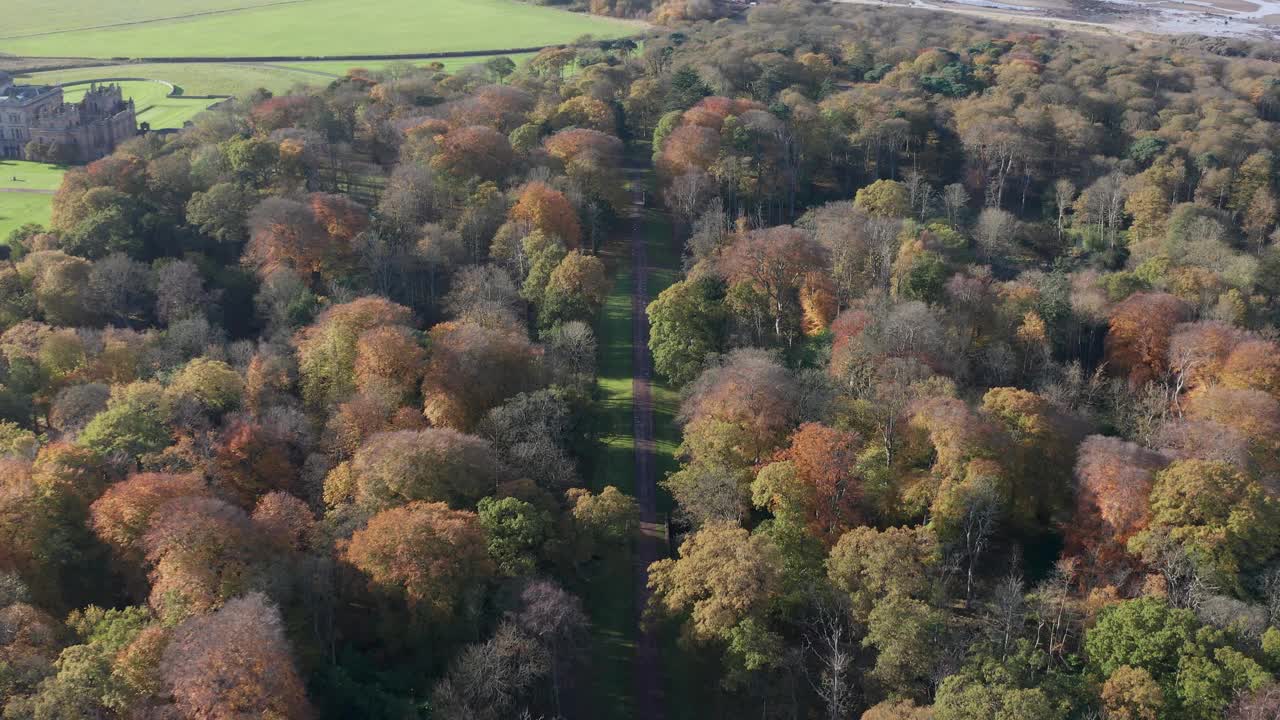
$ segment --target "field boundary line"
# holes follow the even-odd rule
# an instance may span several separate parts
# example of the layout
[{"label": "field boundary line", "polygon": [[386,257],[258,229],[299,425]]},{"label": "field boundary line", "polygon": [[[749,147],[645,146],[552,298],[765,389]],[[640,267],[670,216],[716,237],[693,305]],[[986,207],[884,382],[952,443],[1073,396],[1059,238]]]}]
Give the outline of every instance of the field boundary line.
[{"label": "field boundary line", "polygon": [[246,67],[264,68],[289,72],[294,72],[332,79],[337,79],[342,76],[337,74],[313,69],[291,67],[291,66],[266,63],[258,63],[254,64],[245,64]]}]

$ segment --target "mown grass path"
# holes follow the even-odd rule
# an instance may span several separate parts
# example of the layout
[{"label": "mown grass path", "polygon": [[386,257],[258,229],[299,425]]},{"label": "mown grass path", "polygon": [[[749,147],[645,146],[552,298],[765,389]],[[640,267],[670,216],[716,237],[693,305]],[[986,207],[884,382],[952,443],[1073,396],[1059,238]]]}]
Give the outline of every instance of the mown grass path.
[{"label": "mown grass path", "polygon": [[596,493],[610,484],[638,499],[646,529],[633,544],[601,559],[580,588],[593,622],[591,670],[587,679],[595,718],[642,719],[672,717],[673,682],[666,663],[675,645],[660,633],[642,633],[642,617],[647,595],[647,568],[652,561],[667,554],[664,520],[671,501],[657,482],[674,467],[674,451],[679,439],[674,420],[679,395],[654,376],[647,347],[648,327],[645,311],[648,301],[678,276],[678,252],[672,251],[670,231],[662,213],[645,207],[643,200],[652,182],[650,171],[633,168],[627,172],[635,198],[629,217],[621,221],[618,232],[601,253],[615,282],[598,322],[599,364],[598,378],[599,408],[596,449],[590,460],[589,482]]},{"label": "mown grass path", "polygon": [[[601,254],[615,281],[597,323],[598,352],[596,443],[591,457],[588,478],[591,489],[598,493],[609,485],[634,496],[633,454],[634,446],[631,424],[633,398],[631,332],[631,266],[628,258],[630,224],[623,232],[606,244]],[[634,580],[631,548],[625,547],[607,552],[589,567],[579,590],[593,623],[589,669],[582,682],[589,689],[590,711],[585,717],[636,718],[630,671],[635,657],[635,620],[637,609],[632,591]]]},{"label": "mown grass path", "polygon": [[658,638],[655,630],[644,622],[643,613],[649,598],[648,567],[659,558],[666,539],[665,524],[658,523],[655,454],[655,435],[652,388],[653,365],[648,346],[649,326],[646,309],[649,302],[648,277],[648,222],[644,209],[646,189],[643,184],[636,188],[634,202],[640,210],[631,223],[631,313],[634,471],[635,475],[635,493],[640,512],[641,531],[635,545],[634,563],[638,634],[634,672],[638,717],[648,720],[664,719],[662,684]]}]

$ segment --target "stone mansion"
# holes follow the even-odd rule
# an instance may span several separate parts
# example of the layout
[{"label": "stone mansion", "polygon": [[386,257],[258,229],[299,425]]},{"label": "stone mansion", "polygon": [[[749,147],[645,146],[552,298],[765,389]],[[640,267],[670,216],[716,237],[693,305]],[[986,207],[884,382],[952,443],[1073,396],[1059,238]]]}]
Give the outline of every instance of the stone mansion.
[{"label": "stone mansion", "polygon": [[123,99],[121,88],[114,84],[92,86],[80,102],[65,103],[61,86],[16,85],[8,75],[0,73],[0,158],[83,163],[98,159],[112,152],[118,144],[136,135],[138,130],[133,101]]}]

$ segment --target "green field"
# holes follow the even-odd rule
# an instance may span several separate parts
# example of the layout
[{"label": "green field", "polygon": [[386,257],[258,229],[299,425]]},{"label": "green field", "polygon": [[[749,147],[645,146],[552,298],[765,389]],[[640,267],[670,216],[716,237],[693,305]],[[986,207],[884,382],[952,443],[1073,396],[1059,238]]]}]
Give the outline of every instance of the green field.
[{"label": "green field", "polygon": [[0,243],[4,242],[11,232],[24,224],[32,222],[47,226],[50,220],[52,194],[9,192],[15,190],[54,191],[60,184],[65,168],[45,164],[6,160],[0,162]]},{"label": "green field", "polygon": [[52,196],[48,195],[4,193],[0,191],[0,243],[4,243],[12,231],[27,223],[37,223],[47,226],[50,220]]},{"label": "green field", "polygon": [[[620,37],[637,32],[641,24],[558,10],[512,0],[381,0],[376,3],[353,3],[348,0],[303,0],[271,4],[241,0],[66,0],[56,3],[40,0],[8,0],[5,27],[0,32],[0,52],[22,56],[119,57],[219,57],[281,55],[311,56],[429,52],[530,47],[571,41],[581,36]],[[16,24],[8,18],[23,18]]]},{"label": "green field", "polygon": [[146,63],[88,67],[44,72],[20,76],[21,81],[33,83],[54,84],[84,81],[115,77],[130,77],[166,81],[180,88],[183,95],[247,95],[260,87],[281,95],[296,85],[325,85],[331,78],[281,66],[234,63]]},{"label": "green field", "polygon": [[[177,97],[169,97],[170,87],[160,82],[148,81],[123,81],[115,84],[120,85],[124,96],[133,99],[139,123],[146,122],[154,129],[181,128],[186,122],[205,110],[217,100]],[[64,89],[64,100],[68,102],[78,102],[91,86],[88,82],[70,86]]]},{"label": "green field", "polygon": [[161,2],[138,1],[134,2],[100,2],[33,0],[6,0],[6,16],[0,40],[39,33],[56,32],[79,28],[85,29],[107,25],[145,21],[156,18],[189,15],[196,13],[243,8],[273,4],[279,0],[165,0]]},{"label": "green field", "polygon": [[[280,63],[130,63],[49,71],[19,76],[20,81],[36,84],[60,84],[86,82],[116,77],[142,78],[171,83],[185,96],[221,95],[245,96],[262,87],[278,95],[303,85],[324,86],[356,66],[376,72],[401,61],[315,61]],[[153,128],[179,127],[214,101],[187,97],[166,97],[169,89],[161,83],[123,82],[126,96],[133,98],[139,112],[139,120],[149,122]],[[440,59],[447,72],[455,72],[470,65],[481,64],[493,56]],[[79,100],[86,87],[68,88],[67,101]],[[533,55],[527,53],[507,56],[519,65]],[[420,60],[411,64],[424,66],[438,61]]]},{"label": "green field", "polygon": [[0,189],[56,190],[59,186],[65,171],[64,167],[39,163],[9,160],[0,160]]},{"label": "green field", "polygon": [[[452,73],[471,65],[482,64],[494,56],[480,56],[480,57],[446,58],[434,60],[395,61],[381,60],[359,61],[312,61],[272,63],[272,67],[285,68],[324,73],[336,76],[345,75],[350,68],[357,67],[372,71],[379,71],[391,65],[409,63],[418,66],[425,66],[438,62],[444,66],[445,71]],[[505,55],[519,66],[532,57],[535,53],[519,53]]]}]

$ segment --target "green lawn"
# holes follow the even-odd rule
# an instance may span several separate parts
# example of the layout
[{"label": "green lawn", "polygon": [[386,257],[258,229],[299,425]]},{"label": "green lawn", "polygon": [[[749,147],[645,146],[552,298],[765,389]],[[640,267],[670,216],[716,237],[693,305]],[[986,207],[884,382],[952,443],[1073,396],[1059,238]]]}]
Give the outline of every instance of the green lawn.
[{"label": "green lawn", "polygon": [[[571,41],[581,36],[622,37],[638,31],[639,23],[563,11],[512,0],[382,0],[357,4],[348,0],[312,0],[272,4],[234,0],[61,0],[18,0],[17,13],[8,0],[5,28],[0,33],[0,52],[23,56],[128,57],[221,57],[267,55],[335,55],[433,52],[538,46]],[[133,24],[111,27],[100,27],[118,12]],[[234,11],[191,16],[193,12],[239,8]],[[25,19],[16,28],[7,18],[25,15]]]},{"label": "green lawn", "polygon": [[[598,344],[600,351],[598,378],[603,416],[601,428],[601,456],[595,464],[592,486],[597,489],[611,484],[630,494],[634,494],[634,445],[632,431],[632,320],[630,250],[622,237],[604,251],[607,264],[615,270],[614,288],[607,299],[597,328]],[[676,468],[675,451],[681,439],[675,421],[680,399],[679,392],[656,375],[650,386],[654,405],[656,473],[659,481]],[[661,213],[646,211],[646,241],[650,268],[648,288],[650,300],[680,278],[679,252],[673,246],[670,226]],[[658,513],[668,513],[671,508],[670,498],[660,489],[658,496]]]},{"label": "green lawn", "polygon": [[46,194],[2,192],[8,189],[19,189],[49,191],[56,190],[60,183],[66,168],[38,163],[6,160],[0,162],[0,243],[4,242],[11,232],[24,224],[33,222],[48,226],[50,219],[52,195]]},{"label": "green lawn", "polygon": [[237,63],[140,63],[57,70],[31,74],[20,77],[24,82],[54,84],[118,77],[140,78],[165,81],[180,87],[183,95],[246,95],[259,88],[265,88],[279,95],[298,85],[324,85],[330,80],[326,77],[312,74],[288,67]]},{"label": "green lawn", "polygon": [[62,166],[51,165],[40,163],[10,160],[0,160],[0,189],[7,189],[56,190],[59,186],[66,168]]},{"label": "green lawn", "polygon": [[40,33],[65,31],[73,29],[144,21],[211,11],[221,11],[272,4],[279,0],[164,0],[160,2],[143,0],[94,2],[87,0],[6,0],[6,18],[0,36],[0,40]]},{"label": "green lawn", "polygon": [[27,223],[32,222],[47,226],[50,220],[52,195],[4,193],[0,191],[0,243],[4,243],[12,231]]},{"label": "green lawn", "polygon": [[[154,129],[181,128],[187,120],[191,119],[208,108],[215,100],[179,97],[169,97],[170,87],[161,82],[151,81],[127,81],[118,83],[125,97],[133,99],[139,123],[146,122]],[[91,86],[90,82],[70,86],[64,89],[64,100],[68,102],[78,102]]]},{"label": "green lawn", "polygon": [[[37,84],[60,84],[82,82],[118,77],[139,78],[167,82],[177,86],[181,95],[222,95],[245,96],[262,87],[276,94],[283,94],[300,85],[324,86],[354,66],[377,72],[399,61],[317,61],[282,63],[133,63],[49,71],[20,76],[21,81]],[[139,120],[150,122],[153,128],[181,127],[183,122],[197,114],[213,101],[185,97],[165,98],[168,88],[161,83],[124,82],[127,96],[133,97],[140,113]],[[484,63],[491,56],[479,57],[440,59],[447,72],[455,72],[469,65]],[[68,101],[78,100],[86,86],[67,90]],[[518,54],[508,56],[519,65],[533,54]],[[419,66],[435,61],[414,61]]]}]

